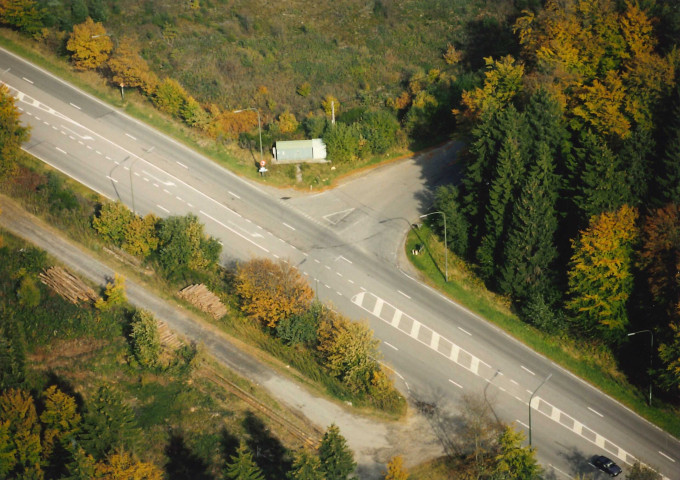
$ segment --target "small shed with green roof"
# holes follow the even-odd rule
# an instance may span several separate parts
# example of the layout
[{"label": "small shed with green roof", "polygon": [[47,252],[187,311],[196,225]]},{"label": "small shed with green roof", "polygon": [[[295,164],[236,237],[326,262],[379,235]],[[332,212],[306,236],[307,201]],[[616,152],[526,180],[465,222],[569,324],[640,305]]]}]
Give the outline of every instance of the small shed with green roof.
[{"label": "small shed with green roof", "polygon": [[318,137],[318,139],[285,141],[277,141],[273,149],[274,164],[320,163],[325,163],[329,161],[325,159],[327,155],[325,143]]}]

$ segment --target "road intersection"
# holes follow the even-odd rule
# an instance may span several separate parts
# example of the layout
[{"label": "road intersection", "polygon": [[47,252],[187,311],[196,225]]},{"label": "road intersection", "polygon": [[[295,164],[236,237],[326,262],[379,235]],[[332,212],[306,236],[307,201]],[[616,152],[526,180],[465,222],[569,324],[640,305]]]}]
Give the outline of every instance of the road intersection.
[{"label": "road intersection", "polygon": [[[597,390],[531,350],[487,322],[424,285],[397,265],[404,236],[411,224],[428,207],[432,188],[455,172],[454,156],[460,146],[452,144],[423,156],[388,165],[333,190],[313,195],[293,194],[251,184],[191,150],[12,55],[0,49],[0,70],[22,113],[22,121],[32,126],[32,138],[24,147],[26,151],[110,199],[118,199],[142,215],[151,212],[161,216],[195,213],[224,247],[224,262],[262,256],[291,263],[307,276],[320,299],[328,301],[352,319],[367,319],[382,342],[385,359],[406,383],[412,396],[452,413],[463,394],[493,391],[496,415],[527,430],[529,400],[534,413],[532,431],[539,458],[552,478],[569,478],[579,473],[593,473],[587,462],[592,455],[605,453],[625,467],[638,459],[659,469],[667,478],[680,479],[680,443]],[[533,391],[551,373],[551,380],[532,398]]]}]

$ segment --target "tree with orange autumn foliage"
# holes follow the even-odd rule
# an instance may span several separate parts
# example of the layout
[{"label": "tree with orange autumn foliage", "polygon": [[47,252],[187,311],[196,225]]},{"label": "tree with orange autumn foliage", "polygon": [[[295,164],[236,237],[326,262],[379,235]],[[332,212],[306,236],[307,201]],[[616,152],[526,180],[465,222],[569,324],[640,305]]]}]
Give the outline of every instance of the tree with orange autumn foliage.
[{"label": "tree with orange autumn foliage", "polygon": [[267,259],[254,259],[239,265],[236,275],[236,291],[241,301],[241,309],[250,317],[271,328],[275,328],[279,320],[295,315],[299,315],[309,310],[314,294],[306,281],[295,268],[283,262],[276,263]]},{"label": "tree with orange autumn foliage", "polygon": [[27,141],[29,137],[29,129],[21,125],[19,118],[19,112],[16,107],[14,98],[3,83],[0,87],[0,179],[10,176],[16,171],[16,160],[23,142]]},{"label": "tree with orange autumn foliage", "polygon": [[164,478],[162,470],[154,464],[137,460],[129,453],[125,451],[120,450],[109,455],[105,461],[98,462],[94,468],[93,479],[120,480],[161,480]]},{"label": "tree with orange autumn foliage", "polygon": [[124,88],[139,88],[148,95],[152,95],[159,83],[158,77],[150,69],[145,60],[141,57],[137,48],[131,39],[124,37],[121,40],[114,53],[108,61],[108,66],[112,74],[112,80],[116,86],[124,85]]},{"label": "tree with orange autumn foliage", "polygon": [[98,68],[104,64],[108,59],[110,54],[113,49],[112,39],[108,36],[105,28],[101,22],[94,22],[89,16],[84,23],[74,26],[72,32],[66,45],[67,50],[71,52],[71,58],[76,68],[80,70],[89,70]]},{"label": "tree with orange autumn foliage", "polygon": [[633,287],[632,263],[633,245],[638,236],[636,222],[638,214],[636,209],[625,205],[615,212],[607,212],[591,217],[589,225],[572,244],[573,252],[570,269],[568,275],[570,300],[565,304],[574,316],[574,322],[578,330],[587,335],[600,335],[611,343],[616,343],[622,339],[628,327],[627,302]]}]

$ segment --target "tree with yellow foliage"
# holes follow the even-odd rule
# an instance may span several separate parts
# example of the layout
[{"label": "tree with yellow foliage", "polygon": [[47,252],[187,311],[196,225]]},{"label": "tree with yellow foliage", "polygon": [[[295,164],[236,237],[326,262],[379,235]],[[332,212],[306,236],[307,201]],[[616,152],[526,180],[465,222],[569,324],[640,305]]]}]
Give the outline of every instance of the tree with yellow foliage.
[{"label": "tree with yellow foliage", "polygon": [[617,343],[624,337],[628,323],[626,305],[633,287],[633,243],[637,240],[638,232],[636,225],[638,214],[636,209],[625,205],[616,211],[603,213],[591,218],[588,228],[581,232],[579,239],[572,241],[573,253],[568,274],[570,300],[565,304],[574,315],[576,324],[585,335],[599,334],[611,343]]},{"label": "tree with yellow foliage", "polygon": [[101,67],[108,59],[113,47],[111,39],[107,34],[105,28],[101,22],[94,22],[89,16],[84,23],[74,26],[72,32],[66,45],[67,50],[71,52],[71,58],[76,68],[80,70],[89,70]]},{"label": "tree with yellow foliage", "polygon": [[486,68],[484,85],[473,90],[463,92],[462,103],[466,108],[463,114],[469,118],[478,118],[486,112],[503,109],[523,89],[522,81],[524,74],[524,66],[516,61],[512,56],[508,55],[496,61],[490,57],[485,58]]},{"label": "tree with yellow foliage", "polygon": [[71,442],[80,428],[81,417],[77,410],[77,406],[74,398],[58,389],[56,386],[52,385],[43,393],[44,401],[44,410],[39,417],[43,427],[42,455],[44,459],[49,459],[52,454],[62,454],[66,448],[71,448]]},{"label": "tree with yellow foliage", "polygon": [[147,63],[140,55],[138,49],[130,38],[123,37],[108,62],[108,67],[113,75],[112,80],[116,86],[124,85],[125,88],[139,88],[148,95],[153,94],[159,82],[158,78],[155,73],[151,71]]},{"label": "tree with yellow foliage", "polygon": [[119,450],[107,456],[106,460],[96,463],[94,470],[94,479],[119,480],[163,480],[163,471],[158,467],[151,463],[139,461],[132,457],[131,453],[121,450]]},{"label": "tree with yellow foliage", "polygon": [[241,309],[250,317],[271,328],[275,328],[280,320],[295,315],[300,315],[308,310],[314,295],[306,281],[295,268],[283,262],[276,263],[267,259],[254,259],[239,265],[236,275],[236,291],[241,301]]},{"label": "tree with yellow foliage", "polygon": [[0,442],[5,434],[8,438],[4,445],[0,445],[4,451],[2,456],[8,460],[9,464],[0,466],[0,471],[14,472],[16,477],[24,474],[25,478],[40,478],[42,474],[40,463],[41,444],[40,437],[40,428],[33,398],[28,392],[20,389],[10,389],[3,392],[0,396]]},{"label": "tree with yellow foliage", "polygon": [[403,456],[398,455],[391,458],[387,465],[387,470],[384,477],[384,480],[408,480],[409,476],[404,466],[403,461]]},{"label": "tree with yellow foliage", "polygon": [[0,84],[0,179],[11,176],[16,170],[16,159],[19,154],[22,143],[28,140],[29,136],[29,128],[21,126],[19,116],[19,112],[16,107],[14,98],[4,84]]},{"label": "tree with yellow foliage", "polygon": [[96,301],[95,306],[98,309],[102,311],[107,311],[114,307],[118,306],[127,301],[125,285],[125,277],[115,272],[114,281],[107,283],[104,295],[105,299],[100,298]]}]

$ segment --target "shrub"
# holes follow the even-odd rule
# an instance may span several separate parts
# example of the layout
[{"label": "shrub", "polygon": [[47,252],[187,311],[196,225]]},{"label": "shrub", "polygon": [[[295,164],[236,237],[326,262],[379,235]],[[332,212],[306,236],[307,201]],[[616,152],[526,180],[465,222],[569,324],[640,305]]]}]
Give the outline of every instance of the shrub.
[{"label": "shrub", "polygon": [[153,102],[160,110],[169,114],[175,117],[179,116],[181,110],[188,99],[188,95],[184,88],[175,80],[170,78],[165,78],[158,86],[155,91],[152,98]]},{"label": "shrub", "polygon": [[384,153],[397,143],[397,134],[399,130],[399,123],[395,116],[384,110],[368,112],[363,115],[361,125],[361,130],[364,138],[365,138],[372,153]]},{"label": "shrub", "polygon": [[143,310],[137,310],[134,314],[132,320],[130,337],[133,353],[140,365],[147,368],[157,366],[161,350],[160,340],[157,321],[150,312]]},{"label": "shrub", "polygon": [[356,125],[349,125],[342,123],[338,123],[335,125],[330,125],[325,132],[323,138],[327,148],[329,157],[332,161],[340,163],[348,163],[353,161],[358,157],[360,146],[360,131]]},{"label": "shrub", "polygon": [[126,206],[119,202],[107,203],[101,206],[92,221],[92,225],[95,230],[114,244],[118,246],[122,245],[126,238],[126,233],[128,226],[135,216]]}]

